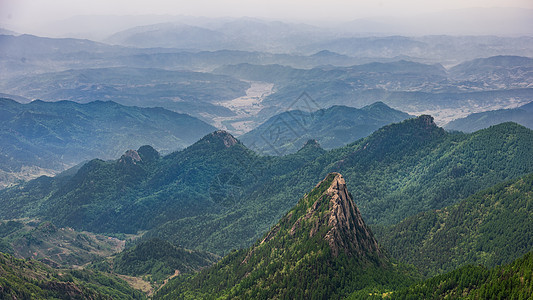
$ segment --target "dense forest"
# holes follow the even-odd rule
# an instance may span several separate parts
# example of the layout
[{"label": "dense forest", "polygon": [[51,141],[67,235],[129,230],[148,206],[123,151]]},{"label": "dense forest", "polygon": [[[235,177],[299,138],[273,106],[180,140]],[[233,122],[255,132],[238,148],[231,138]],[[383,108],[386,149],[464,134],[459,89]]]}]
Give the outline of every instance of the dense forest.
[{"label": "dense forest", "polygon": [[533,252],[530,252],[509,264],[489,269],[481,265],[468,265],[442,275],[440,275],[396,292],[392,293],[390,299],[531,299],[533,296]]},{"label": "dense forest", "polygon": [[145,294],[132,288],[124,281],[118,277],[91,270],[60,270],[54,269],[40,262],[33,260],[23,260],[15,258],[11,255],[0,253],[0,298],[5,299],[146,299]]},{"label": "dense forest", "polygon": [[489,267],[508,263],[531,250],[533,246],[533,173],[520,178],[498,184],[486,190],[481,191],[454,205],[437,210],[425,212],[408,218],[397,224],[389,227],[374,226],[381,243],[397,260],[416,265],[425,275],[433,275],[447,272],[466,264],[479,264]]}]

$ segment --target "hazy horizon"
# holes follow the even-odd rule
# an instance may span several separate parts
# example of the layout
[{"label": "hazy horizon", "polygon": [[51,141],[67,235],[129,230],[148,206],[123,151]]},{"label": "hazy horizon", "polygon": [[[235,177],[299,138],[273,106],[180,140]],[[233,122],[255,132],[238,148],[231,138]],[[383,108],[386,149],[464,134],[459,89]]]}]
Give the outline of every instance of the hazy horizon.
[{"label": "hazy horizon", "polygon": [[[252,1],[232,0],[216,1],[206,0],[193,2],[158,0],[149,2],[117,0],[113,1],[79,1],[57,0],[44,1],[32,0],[0,0],[0,27],[17,32],[56,37],[74,37],[101,38],[112,33],[132,27],[158,23],[209,18],[252,18],[333,27],[348,24],[353,27],[346,29],[357,32],[378,32],[394,34],[411,34],[415,35],[432,34],[499,35],[532,35],[533,21],[533,2],[521,0],[505,1],[500,0],[484,1],[432,1],[430,6],[427,1],[416,0],[402,1],[387,0],[378,2],[348,1],[341,0],[327,1]],[[112,25],[109,21],[109,17],[118,19]],[[104,18],[107,24],[97,24]]]}]

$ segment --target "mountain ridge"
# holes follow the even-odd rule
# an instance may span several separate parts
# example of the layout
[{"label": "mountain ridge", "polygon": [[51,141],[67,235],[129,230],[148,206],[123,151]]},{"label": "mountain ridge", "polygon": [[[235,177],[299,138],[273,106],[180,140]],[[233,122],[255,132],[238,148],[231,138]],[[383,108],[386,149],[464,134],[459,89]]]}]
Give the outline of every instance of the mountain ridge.
[{"label": "mountain ridge", "polygon": [[188,146],[216,128],[190,115],[176,113],[162,108],[145,108],[124,106],[112,101],[98,101],[82,104],[69,101],[47,102],[37,100],[23,105],[11,99],[0,98],[0,144],[0,179],[0,185],[7,185],[13,183],[23,167],[36,167],[50,170],[52,174],[61,171],[68,167],[93,158],[111,159],[129,149],[136,149],[143,145],[150,144],[165,153]]},{"label": "mountain ridge", "polygon": [[316,139],[323,148],[328,149],[337,148],[369,135],[374,131],[385,125],[401,121],[411,117],[409,114],[391,108],[382,102],[379,101],[359,109],[347,106],[337,105],[311,112],[300,110],[291,110],[275,115],[251,131],[238,137],[244,144],[259,153],[270,155],[280,155],[297,152],[308,139]]}]

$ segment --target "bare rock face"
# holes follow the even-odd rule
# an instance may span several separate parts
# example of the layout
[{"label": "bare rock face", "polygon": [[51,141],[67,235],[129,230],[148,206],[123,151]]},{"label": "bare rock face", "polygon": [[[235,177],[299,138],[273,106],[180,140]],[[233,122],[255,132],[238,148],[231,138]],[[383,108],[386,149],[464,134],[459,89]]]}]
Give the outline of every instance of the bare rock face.
[{"label": "bare rock face", "polygon": [[133,150],[129,150],[124,154],[123,154],[119,161],[121,163],[131,162],[134,164],[143,160],[141,158],[137,151]]},{"label": "bare rock face", "polygon": [[223,130],[218,130],[211,133],[202,138],[202,139],[193,145],[192,147],[200,147],[203,145],[216,145],[220,149],[229,148],[235,145],[241,143],[229,133]]},{"label": "bare rock face", "polygon": [[336,256],[342,251],[349,255],[353,254],[362,255],[369,252],[381,255],[382,254],[377,242],[369,229],[364,222],[360,213],[346,187],[345,181],[341,174],[336,173],[334,178],[330,186],[325,193],[329,196],[329,212],[326,216],[327,220],[327,225],[331,228],[324,237],[331,247],[333,255]]},{"label": "bare rock face", "polygon": [[385,257],[372,233],[363,220],[361,214],[347,189],[345,181],[340,173],[331,173],[314,188],[311,192],[304,196],[292,210],[275,226],[266,235],[259,245],[264,244],[276,239],[284,239],[297,243],[301,243],[311,239],[321,241],[330,247],[332,256],[336,257],[343,253],[351,257],[370,258],[385,258]]},{"label": "bare rock face", "polygon": [[227,132],[223,130],[218,130],[213,133],[213,137],[214,136],[221,139],[226,147],[228,148],[239,143],[238,142],[232,135]]}]

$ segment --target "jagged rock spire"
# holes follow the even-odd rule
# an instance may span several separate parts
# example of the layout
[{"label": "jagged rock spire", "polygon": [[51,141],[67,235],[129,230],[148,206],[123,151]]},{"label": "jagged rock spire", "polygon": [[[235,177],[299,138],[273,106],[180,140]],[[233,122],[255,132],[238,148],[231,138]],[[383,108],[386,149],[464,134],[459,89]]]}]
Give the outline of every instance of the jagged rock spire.
[{"label": "jagged rock spire", "polygon": [[337,173],[332,173],[334,178],[325,193],[329,199],[329,212],[327,215],[327,225],[331,228],[324,237],[331,248],[334,256],[338,255],[340,251],[344,251],[347,255],[363,255],[370,252],[372,253],[381,254],[378,244],[372,233],[363,221],[361,214],[347,189],[345,181],[341,174]]}]

